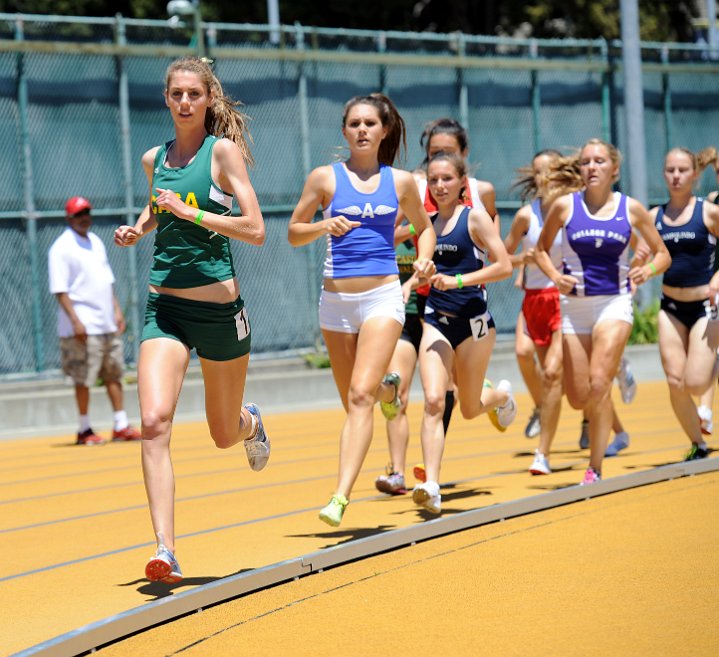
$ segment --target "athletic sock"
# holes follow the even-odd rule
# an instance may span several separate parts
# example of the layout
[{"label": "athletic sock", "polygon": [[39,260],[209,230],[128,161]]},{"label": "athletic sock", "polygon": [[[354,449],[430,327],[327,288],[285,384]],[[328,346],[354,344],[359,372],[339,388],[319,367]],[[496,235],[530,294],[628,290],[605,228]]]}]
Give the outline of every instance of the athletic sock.
[{"label": "athletic sock", "polygon": [[114,431],[120,431],[128,427],[129,423],[127,414],[125,410],[115,411],[113,415],[114,423]]},{"label": "athletic sock", "polygon": [[82,433],[86,431],[91,428],[88,415],[79,415],[79,433]]}]

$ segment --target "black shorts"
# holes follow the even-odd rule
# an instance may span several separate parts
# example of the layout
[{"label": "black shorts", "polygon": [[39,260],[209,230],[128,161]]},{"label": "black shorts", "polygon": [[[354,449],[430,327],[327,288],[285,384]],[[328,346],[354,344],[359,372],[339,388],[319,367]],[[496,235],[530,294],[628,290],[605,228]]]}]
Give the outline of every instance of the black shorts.
[{"label": "black shorts", "polygon": [[438,330],[449,342],[453,349],[470,337],[475,341],[479,341],[487,336],[490,330],[496,327],[490,312],[487,310],[482,314],[471,318],[455,317],[434,310],[427,304],[424,321]]},{"label": "black shorts", "polygon": [[708,299],[688,302],[681,302],[662,294],[660,304],[660,308],[677,319],[690,330],[696,322],[705,317],[712,321],[717,320],[716,307],[712,309]]},{"label": "black shorts", "polygon": [[419,353],[419,348],[423,330],[423,325],[419,315],[411,314],[406,314],[404,323],[400,339],[408,342],[412,344],[416,352]]}]

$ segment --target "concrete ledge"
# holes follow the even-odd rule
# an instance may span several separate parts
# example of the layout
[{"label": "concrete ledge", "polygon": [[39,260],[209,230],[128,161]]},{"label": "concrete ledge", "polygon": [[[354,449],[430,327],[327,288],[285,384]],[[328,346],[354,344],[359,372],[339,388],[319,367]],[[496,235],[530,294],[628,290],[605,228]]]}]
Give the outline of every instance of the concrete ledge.
[{"label": "concrete ledge", "polygon": [[[0,385],[0,439],[71,433],[77,429],[77,416],[73,386],[60,378],[53,380],[14,382]],[[259,359],[249,367],[244,399],[257,403],[264,412],[285,412],[338,405],[339,398],[330,369],[311,369],[302,358]],[[189,370],[179,399],[176,416],[176,421],[198,421],[204,419],[204,388],[199,365],[193,364]],[[518,393],[526,390],[519,371],[514,353],[513,340],[498,341],[489,366],[488,377],[496,381],[503,378],[509,379]],[[657,345],[627,347],[626,353],[638,382],[664,378]],[[90,418],[97,432],[107,432],[111,425],[112,411],[103,387],[91,389]],[[136,384],[125,385],[125,405],[132,422],[137,425],[139,421],[139,409]],[[416,373],[410,392],[411,400],[417,401],[422,399],[421,381]]]}]

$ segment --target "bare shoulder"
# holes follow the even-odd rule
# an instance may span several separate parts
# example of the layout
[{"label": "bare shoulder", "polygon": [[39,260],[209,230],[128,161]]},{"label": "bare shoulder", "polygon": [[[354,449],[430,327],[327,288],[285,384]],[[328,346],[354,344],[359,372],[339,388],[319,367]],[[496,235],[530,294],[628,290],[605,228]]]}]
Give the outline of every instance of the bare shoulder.
[{"label": "bare shoulder", "polygon": [[395,186],[398,191],[400,191],[402,196],[410,191],[417,191],[417,183],[413,173],[400,169],[393,168],[392,170]]},{"label": "bare shoulder", "polygon": [[713,202],[708,200],[703,204],[703,208],[705,213],[710,216],[715,216],[719,215],[719,206]]},{"label": "bare shoulder", "polygon": [[633,197],[627,196],[627,204],[628,210],[631,216],[636,217],[642,217],[646,216],[650,213],[643,204],[639,201]]},{"label": "bare shoulder", "polygon": [[711,202],[705,202],[703,205],[703,218],[705,223],[710,229],[713,234],[719,233],[719,206]]},{"label": "bare shoulder", "polygon": [[491,228],[493,225],[492,219],[486,210],[478,207],[474,207],[470,209],[468,216],[468,220],[470,224],[478,225],[485,224]]},{"label": "bare shoulder", "polygon": [[415,184],[415,179],[413,173],[407,171],[402,169],[394,168],[393,166],[392,171],[395,181],[402,184]]},{"label": "bare shoulder", "polygon": [[518,209],[514,216],[512,223],[512,228],[518,227],[525,231],[529,228],[531,217],[531,211],[532,213],[531,205],[525,204]]},{"label": "bare shoulder", "polygon": [[239,159],[244,163],[244,159],[240,147],[232,140],[225,138],[220,138],[215,143],[213,147],[213,157],[216,158],[216,161],[222,164],[228,161],[235,161]]},{"label": "bare shoulder", "polygon": [[144,153],[141,159],[142,166],[148,179],[151,180],[153,176],[155,163],[155,159],[160,148],[160,146],[155,146]]},{"label": "bare shoulder", "polygon": [[312,170],[309,175],[307,180],[308,184],[312,184],[314,186],[323,188],[328,184],[334,185],[334,171],[332,165],[322,165]]},{"label": "bare shoulder", "polygon": [[153,167],[155,158],[161,146],[155,146],[145,152],[142,156],[141,161],[144,168]]},{"label": "bare shoulder", "polygon": [[426,171],[422,168],[418,168],[413,170],[411,174],[415,180],[418,184],[422,182],[427,180]]},{"label": "bare shoulder", "polygon": [[497,193],[494,186],[491,182],[479,179],[475,179],[477,184],[477,187],[479,191],[481,196],[484,196],[488,194],[492,194],[493,195]]},{"label": "bare shoulder", "polygon": [[516,212],[515,216],[515,220],[524,220],[528,221],[531,217],[532,209],[531,204],[525,204]]}]

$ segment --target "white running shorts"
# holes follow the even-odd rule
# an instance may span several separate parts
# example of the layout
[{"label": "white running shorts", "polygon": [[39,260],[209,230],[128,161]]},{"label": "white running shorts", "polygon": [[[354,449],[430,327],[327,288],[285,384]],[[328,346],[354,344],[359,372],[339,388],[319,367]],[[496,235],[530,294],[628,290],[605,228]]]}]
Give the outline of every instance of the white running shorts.
[{"label": "white running shorts", "polygon": [[347,333],[359,333],[360,326],[366,321],[374,317],[391,317],[403,326],[405,318],[405,310],[400,283],[396,280],[392,282],[364,292],[356,293],[339,293],[322,290],[319,303],[319,319],[320,327],[326,330]]},{"label": "white running shorts", "polygon": [[632,298],[630,294],[620,295],[602,295],[581,297],[561,295],[560,303],[562,322],[562,333],[567,334],[591,334],[595,324],[605,320],[618,320],[633,324],[633,311]]}]

